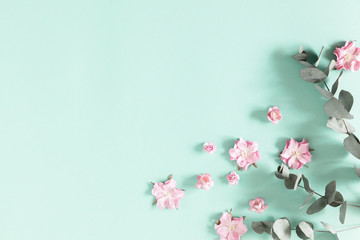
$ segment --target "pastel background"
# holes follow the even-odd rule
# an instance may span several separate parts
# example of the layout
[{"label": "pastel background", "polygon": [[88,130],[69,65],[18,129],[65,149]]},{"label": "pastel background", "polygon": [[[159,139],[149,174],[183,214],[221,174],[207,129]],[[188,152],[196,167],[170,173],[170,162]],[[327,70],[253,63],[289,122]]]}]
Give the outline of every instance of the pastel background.
[{"label": "pastel background", "polygon": [[[327,117],[322,111],[325,101],[311,84],[302,81],[297,74],[301,67],[290,58],[301,45],[318,53],[323,45],[326,50],[321,66],[326,66],[332,56],[331,50],[336,43],[346,40],[359,40],[360,2],[356,0],[340,1],[244,1],[186,0],[180,1],[158,0],[107,1],[77,0],[47,1],[43,0],[21,1],[14,0],[0,2],[0,238],[6,240],[116,240],[124,239],[179,240],[219,239],[212,226],[223,211],[233,208],[234,215],[245,216],[249,231],[242,239],[270,239],[269,235],[257,235],[250,228],[252,221],[289,217],[294,225],[302,220],[312,221],[317,229],[322,229],[319,222],[324,220],[339,229],[360,224],[360,209],[350,209],[344,227],[338,220],[338,208],[330,208],[313,216],[306,216],[305,209],[297,210],[307,195],[301,189],[294,192],[285,189],[282,182],[274,177],[273,172],[279,163],[277,156],[288,138],[306,138],[314,150],[312,163],[301,171],[310,179],[314,188],[320,192],[329,181],[336,179],[340,190],[349,202],[360,204],[360,180],[353,171],[353,164],[360,162],[345,152],[342,145],[343,136],[325,127]],[[258,170],[252,167],[246,172],[241,172],[238,186],[229,186],[224,176],[237,167],[228,158],[228,150],[239,136],[251,141],[257,141],[262,158],[258,163]],[[186,193],[179,210],[160,210],[152,206],[151,181],[163,180],[171,173]],[[355,97],[353,125],[360,130],[360,73],[345,72],[340,87],[351,91]],[[208,192],[194,188],[197,173],[211,173],[216,183]],[[262,215],[248,211],[248,200],[262,196],[270,207]],[[284,117],[276,126],[266,120],[267,107],[278,104]],[[217,151],[212,155],[202,152],[201,146],[206,140],[216,143]],[[341,239],[358,239],[360,229],[339,234]],[[329,234],[317,234],[316,239],[335,239]],[[335,71],[330,77],[330,85],[337,75]]]}]

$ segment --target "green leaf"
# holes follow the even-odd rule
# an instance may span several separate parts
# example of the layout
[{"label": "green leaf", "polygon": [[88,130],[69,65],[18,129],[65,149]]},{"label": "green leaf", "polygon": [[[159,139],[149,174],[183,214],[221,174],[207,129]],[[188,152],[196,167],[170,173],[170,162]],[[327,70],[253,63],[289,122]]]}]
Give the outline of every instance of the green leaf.
[{"label": "green leaf", "polygon": [[306,61],[307,59],[307,54],[305,53],[299,53],[297,54],[292,56],[293,59],[297,61]]},{"label": "green leaf", "polygon": [[350,134],[347,138],[344,139],[344,145],[345,149],[349,152],[354,156],[359,159],[360,159],[360,144],[358,140],[354,134]]},{"label": "green leaf", "polygon": [[334,201],[329,204],[332,207],[337,207],[341,205],[344,201],[344,199],[341,193],[337,191],[335,195]]},{"label": "green leaf", "polygon": [[326,229],[330,231],[330,233],[335,234],[337,234],[336,230],[329,224],[324,222],[321,222],[321,223]]},{"label": "green leaf", "polygon": [[278,167],[277,172],[275,174],[277,177],[281,179],[288,178],[289,176],[290,171],[288,167],[284,164],[282,164],[282,165]]},{"label": "green leaf", "polygon": [[294,174],[290,174],[288,178],[286,178],[284,182],[287,189],[291,189],[296,190],[296,188],[295,188],[298,177],[298,176]]},{"label": "green leaf", "polygon": [[327,127],[331,128],[332,129],[337,132],[345,134],[350,133],[356,132],[353,126],[348,122],[344,119],[339,119],[330,117],[327,122]]},{"label": "green leaf", "polygon": [[331,92],[334,96],[338,88],[340,81],[340,79],[343,73],[343,71],[341,71],[337,79],[332,86],[332,88]]},{"label": "green leaf", "polygon": [[315,67],[318,67],[322,54],[324,48],[323,46],[320,52],[319,56],[315,64],[314,63]]},{"label": "green leaf", "polygon": [[354,164],[354,169],[356,174],[357,174],[358,177],[360,177],[360,168],[359,168],[355,165]]},{"label": "green leaf", "polygon": [[317,89],[322,96],[328,99],[331,99],[333,96],[334,95],[330,92],[322,88],[321,87],[314,83],[315,88]]},{"label": "green leaf", "polygon": [[312,198],[314,194],[314,192],[310,192],[308,196],[305,200],[301,207],[298,209],[301,209],[307,205],[308,203]]},{"label": "green leaf", "polygon": [[311,68],[305,68],[300,70],[300,76],[304,81],[313,82],[311,83],[316,83],[321,81],[324,80],[327,76],[325,73],[317,68],[313,68],[309,67]]},{"label": "green leaf", "polygon": [[274,239],[285,240],[290,240],[291,236],[291,226],[289,220],[286,218],[280,218],[274,222],[272,229],[272,236]]},{"label": "green leaf", "polygon": [[329,100],[328,100],[324,106],[324,112],[331,117],[338,118],[340,118],[353,119],[353,115],[349,114],[349,113],[345,108],[344,106],[340,101],[333,97]]},{"label": "green leaf", "polygon": [[302,176],[302,175],[303,174],[299,173],[294,184],[294,190],[296,190],[301,180]]},{"label": "green leaf", "polygon": [[353,104],[354,99],[353,98],[352,94],[350,92],[343,90],[341,90],[339,96],[339,100],[344,106],[347,111],[350,112],[351,109]]},{"label": "green leaf", "polygon": [[307,210],[307,214],[312,215],[310,214],[314,214],[324,209],[326,206],[328,202],[326,198],[322,197],[318,199],[312,204],[311,204]]},{"label": "green leaf", "polygon": [[329,75],[329,73],[336,65],[336,61],[335,60],[331,60],[331,61],[328,66],[325,70],[324,73],[327,75]]},{"label": "green leaf", "polygon": [[325,189],[325,197],[328,201],[329,204],[334,201],[336,193],[336,181],[334,180],[332,181],[328,184],[327,185]]},{"label": "green leaf", "polygon": [[302,175],[303,183],[304,181],[304,186],[305,190],[309,193],[314,192],[314,190],[312,189],[308,180],[304,175]]},{"label": "green leaf", "polygon": [[341,205],[340,210],[339,219],[342,224],[344,224],[345,220],[346,213],[347,207],[347,203],[346,201]]},{"label": "green leaf", "polygon": [[313,224],[310,224],[312,223],[301,221],[296,227],[296,232],[299,238],[304,239],[302,240],[310,239],[314,240],[314,235]]},{"label": "green leaf", "polygon": [[307,67],[314,67],[310,62],[304,61],[298,61],[299,63]]},{"label": "green leaf", "polygon": [[270,221],[261,221],[259,222],[252,222],[252,227],[255,232],[259,234],[263,234],[261,233],[265,232],[269,234],[271,234],[271,230],[274,222]]}]

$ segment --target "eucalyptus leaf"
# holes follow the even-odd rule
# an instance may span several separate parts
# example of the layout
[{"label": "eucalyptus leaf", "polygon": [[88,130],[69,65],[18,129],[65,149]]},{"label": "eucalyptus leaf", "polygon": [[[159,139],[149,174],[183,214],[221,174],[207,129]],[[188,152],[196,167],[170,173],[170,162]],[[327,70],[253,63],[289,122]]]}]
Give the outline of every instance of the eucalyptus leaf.
[{"label": "eucalyptus leaf", "polygon": [[360,177],[360,168],[355,165],[354,164],[354,169],[356,174],[357,174],[358,177]]},{"label": "eucalyptus leaf", "polygon": [[335,234],[337,234],[336,230],[329,224],[324,222],[321,222],[321,223],[326,229],[330,231],[330,233]]},{"label": "eucalyptus leaf", "polygon": [[346,213],[347,207],[347,203],[346,201],[341,205],[340,210],[339,219],[342,224],[344,224],[345,220]]},{"label": "eucalyptus leaf", "polygon": [[322,88],[321,87],[314,83],[315,88],[317,89],[322,96],[328,99],[331,99],[333,96],[334,95],[330,92]]},{"label": "eucalyptus leaf", "polygon": [[329,204],[332,207],[337,207],[341,205],[344,201],[344,199],[341,193],[337,191],[335,195],[334,201]]},{"label": "eucalyptus leaf", "polygon": [[304,81],[313,82],[311,83],[316,83],[321,81],[325,79],[327,76],[325,73],[317,68],[313,67],[311,69],[311,67],[309,68],[304,68],[300,70],[300,76]]},{"label": "eucalyptus leaf", "polygon": [[275,239],[286,240],[290,240],[291,236],[291,226],[289,220],[286,218],[280,218],[274,222],[272,229],[272,237]]},{"label": "eucalyptus leaf", "polygon": [[334,180],[332,181],[328,184],[327,185],[325,189],[325,197],[328,201],[329,204],[334,201],[336,193],[336,181]]},{"label": "eucalyptus leaf", "polygon": [[265,232],[269,234],[271,234],[271,230],[274,222],[270,221],[261,221],[259,222],[252,222],[252,227],[255,232],[259,234],[263,234],[261,233]]},{"label": "eucalyptus leaf", "polygon": [[307,222],[301,221],[296,227],[296,232],[299,238],[304,239],[302,240],[310,239],[314,240],[314,235],[313,224]]},{"label": "eucalyptus leaf", "polygon": [[296,179],[294,186],[294,190],[297,190],[297,188],[301,180],[302,176],[302,175],[303,174],[299,173]]},{"label": "eucalyptus leaf", "polygon": [[284,178],[288,178],[289,177],[290,171],[288,167],[284,164],[283,164],[277,168],[279,169],[277,170],[279,174],[281,174]]},{"label": "eucalyptus leaf", "polygon": [[305,200],[304,202],[300,208],[301,209],[307,205],[308,203],[312,198],[314,194],[314,192],[310,192],[308,196]]},{"label": "eucalyptus leaf", "polygon": [[306,61],[307,59],[307,54],[305,53],[299,53],[297,54],[292,56],[293,59],[297,61]]},{"label": "eucalyptus leaf", "polygon": [[310,214],[314,214],[324,209],[326,206],[328,202],[326,198],[322,197],[318,199],[312,204],[311,204],[307,210],[307,214],[312,215]]},{"label": "eucalyptus leaf", "polygon": [[299,63],[307,67],[314,67],[313,64],[309,63],[311,62],[303,61],[298,61]]},{"label": "eucalyptus leaf", "polygon": [[324,106],[324,112],[331,117],[340,118],[353,119],[353,115],[352,115],[346,110],[344,106],[340,101],[333,97],[329,100],[328,100]]},{"label": "eucalyptus leaf", "polygon": [[332,86],[332,88],[331,92],[334,96],[338,88],[342,74],[343,74],[343,71],[341,71],[337,79]]},{"label": "eucalyptus leaf", "polygon": [[328,127],[332,129],[337,132],[345,134],[349,133],[353,133],[355,132],[355,128],[348,122],[344,119],[339,119],[330,117],[327,122],[327,127]]},{"label": "eucalyptus leaf", "polygon": [[335,60],[331,60],[331,61],[328,66],[325,70],[326,71],[324,71],[326,75],[329,75],[329,73],[336,65],[336,61]]},{"label": "eucalyptus leaf", "polygon": [[304,181],[304,186],[305,190],[309,193],[314,192],[314,190],[312,189],[308,180],[304,175],[302,175],[303,183]]},{"label": "eucalyptus leaf", "polygon": [[360,144],[357,138],[356,138],[354,134],[352,134],[347,137],[347,138],[344,139],[344,145],[345,149],[349,152],[354,156],[359,159],[360,159]]},{"label": "eucalyptus leaf", "polygon": [[322,54],[324,48],[323,46],[320,52],[319,56],[315,64],[314,63],[315,67],[318,67]]},{"label": "eucalyptus leaf", "polygon": [[287,189],[291,189],[296,190],[296,188],[295,188],[298,177],[298,176],[294,174],[290,174],[288,178],[286,178],[284,182]]},{"label": "eucalyptus leaf", "polygon": [[339,94],[339,100],[344,106],[347,111],[350,112],[351,109],[353,104],[354,99],[353,98],[352,94],[350,92],[343,90],[341,90]]},{"label": "eucalyptus leaf", "polygon": [[304,52],[302,44],[301,46],[300,44],[298,52],[301,53],[303,53]]}]

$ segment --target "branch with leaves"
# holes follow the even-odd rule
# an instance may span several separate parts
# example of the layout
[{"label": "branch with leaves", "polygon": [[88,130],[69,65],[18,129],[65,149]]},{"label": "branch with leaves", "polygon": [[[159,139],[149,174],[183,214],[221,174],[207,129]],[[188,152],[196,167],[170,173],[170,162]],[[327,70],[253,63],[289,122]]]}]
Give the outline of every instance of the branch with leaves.
[{"label": "branch with leaves", "polygon": [[[278,167],[277,171],[275,172],[275,176],[280,179],[284,180],[285,187],[288,189],[295,190],[299,187],[304,189],[308,194],[308,196],[300,208],[301,209],[306,206],[315,195],[320,197],[307,208],[307,214],[311,215],[321,211],[327,206],[336,207],[340,206],[339,215],[339,219],[342,224],[345,222],[346,211],[348,206],[355,207],[360,207],[360,206],[348,203],[344,199],[341,193],[336,190],[336,181],[330,181],[325,188],[325,193],[326,194],[322,195],[312,189],[309,181],[304,175],[300,174],[299,175],[291,174],[289,168],[283,164]],[[303,182],[303,185],[300,185],[301,181]]]},{"label": "branch with leaves", "polygon": [[[291,57],[307,68],[300,69],[300,77],[305,81],[312,83],[314,86],[324,98],[328,99],[324,106],[324,111],[329,117],[327,124],[328,127],[340,133],[349,135],[344,140],[343,144],[346,150],[360,160],[360,142],[354,133],[356,129],[346,120],[355,118],[350,112],[354,100],[352,95],[349,91],[341,90],[338,95],[338,98],[335,97],[338,91],[343,71],[340,72],[338,78],[333,84],[331,89],[327,86],[326,80],[331,70],[333,70],[336,65],[336,61],[331,59],[331,61],[326,69],[322,70],[318,68],[323,50],[323,47],[315,63],[310,62],[308,53],[304,51],[302,46],[300,46],[298,54]],[[321,87],[322,83],[326,88]]]},{"label": "branch with leaves", "polygon": [[288,218],[284,217],[273,221],[268,221],[252,222],[252,228],[256,233],[261,234],[265,232],[271,235],[273,240],[290,240],[291,236],[291,231],[296,231],[297,236],[303,240],[310,239],[314,239],[316,233],[329,233],[335,235],[336,238],[339,239],[337,233],[346,231],[351,230],[356,228],[360,228],[360,226],[339,230],[335,230],[330,224],[323,222],[320,223],[328,230],[314,230],[314,226],[312,223],[303,221],[296,225],[296,228],[291,228],[291,224]]}]

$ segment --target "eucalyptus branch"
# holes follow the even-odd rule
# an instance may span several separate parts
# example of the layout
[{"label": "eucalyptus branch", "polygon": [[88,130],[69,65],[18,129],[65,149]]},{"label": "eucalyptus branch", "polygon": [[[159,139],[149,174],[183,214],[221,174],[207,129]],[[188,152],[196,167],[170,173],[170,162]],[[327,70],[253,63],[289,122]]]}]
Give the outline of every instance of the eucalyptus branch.
[{"label": "eucalyptus branch", "polygon": [[302,239],[314,239],[314,233],[330,233],[334,235],[338,238],[337,233],[352,230],[360,227],[360,225],[358,226],[348,228],[340,230],[335,230],[330,224],[323,222],[320,223],[328,230],[314,230],[314,227],[312,223],[303,221],[296,225],[296,228],[291,228],[291,224],[288,218],[284,217],[273,221],[268,221],[252,222],[252,228],[256,233],[261,234],[264,232],[271,235],[273,239],[283,240],[287,240],[291,238],[291,231],[296,231],[297,236]]},{"label": "eucalyptus branch", "polygon": [[[315,64],[309,62],[308,53],[300,46],[298,54],[291,57],[307,68],[300,69],[300,77],[305,81],[312,83],[322,96],[328,99],[324,106],[324,111],[329,117],[327,124],[328,127],[340,133],[346,134],[349,136],[344,139],[344,146],[347,151],[360,160],[360,141],[354,134],[355,130],[346,119],[352,119],[355,117],[350,112],[354,99],[350,92],[344,90],[340,90],[338,98],[334,97],[338,90],[341,77],[343,72],[341,71],[337,79],[332,86],[331,91],[330,89],[325,81],[328,76],[330,71],[333,70],[336,64],[335,60],[331,61],[325,70],[319,70],[318,65],[323,51],[323,47],[320,53],[318,59]],[[322,81],[327,89],[322,88],[317,84]]]},{"label": "eucalyptus branch", "polygon": [[[307,208],[307,214],[311,215],[321,211],[328,205],[332,207],[340,207],[339,216],[340,223],[344,223],[347,209],[348,206],[355,207],[360,207],[359,205],[351,204],[347,203],[344,199],[341,193],[336,190],[336,180],[332,181],[326,186],[325,191],[325,195],[320,194],[311,188],[309,181],[304,175],[300,174],[299,175],[291,174],[289,168],[284,164],[280,165],[275,173],[275,176],[280,179],[284,180],[284,183],[287,189],[295,190],[299,187],[304,189],[308,193],[308,197],[305,200],[300,209],[306,206],[310,201],[314,195],[318,195],[320,197]],[[302,180],[303,186],[299,184]]]}]

